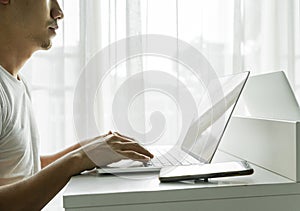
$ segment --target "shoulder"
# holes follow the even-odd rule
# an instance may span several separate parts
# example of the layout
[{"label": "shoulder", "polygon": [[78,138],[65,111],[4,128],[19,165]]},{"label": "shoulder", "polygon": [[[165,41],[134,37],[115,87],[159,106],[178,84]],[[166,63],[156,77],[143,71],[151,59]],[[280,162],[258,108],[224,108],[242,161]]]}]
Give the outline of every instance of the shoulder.
[{"label": "shoulder", "polygon": [[[7,87],[7,82],[0,74],[0,111],[2,118],[9,116],[10,111],[9,107],[10,108],[12,107],[11,98],[11,97],[8,86]],[[1,122],[1,118],[0,120]]]},{"label": "shoulder", "polygon": [[[8,101],[9,95],[9,91],[8,93],[9,88],[8,87],[9,83],[6,76],[0,68],[0,105],[4,106],[9,100]],[[1,69],[1,65],[0,67]]]},{"label": "shoulder", "polygon": [[25,77],[21,74],[19,74],[19,76],[23,83],[25,88],[26,93],[29,97],[31,101],[31,87],[29,83],[27,81]]},{"label": "shoulder", "polygon": [[4,88],[2,82],[1,84],[2,80],[0,78],[0,136],[1,138],[2,134],[5,116],[7,116],[7,108],[8,100],[7,95]]},{"label": "shoulder", "polygon": [[0,76],[0,107],[3,108],[4,106],[4,104],[6,100],[7,96],[3,85],[3,82]]}]

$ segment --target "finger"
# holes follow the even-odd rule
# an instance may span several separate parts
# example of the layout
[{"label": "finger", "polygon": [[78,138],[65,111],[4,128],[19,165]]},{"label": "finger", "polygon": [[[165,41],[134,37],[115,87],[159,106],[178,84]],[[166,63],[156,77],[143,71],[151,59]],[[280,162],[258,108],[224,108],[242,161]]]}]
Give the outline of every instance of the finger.
[{"label": "finger", "polygon": [[82,146],[84,146],[85,145],[101,139],[106,137],[106,136],[110,134],[104,134],[102,135],[101,135],[94,137],[93,138],[81,141],[80,142],[79,144]]},{"label": "finger", "polygon": [[135,139],[121,134],[117,132],[112,133],[115,134],[118,136],[123,137],[129,140],[136,141]]},{"label": "finger", "polygon": [[111,134],[109,133],[105,133],[107,134],[104,134],[94,137],[93,140],[97,140],[97,139],[106,137],[107,136]]},{"label": "finger", "polygon": [[125,137],[121,136],[118,134],[114,132],[112,135],[112,139],[115,139],[115,141],[126,142],[132,142],[134,141]]},{"label": "finger", "polygon": [[118,141],[125,142],[135,142],[134,139],[130,138],[131,137],[124,136],[116,132],[115,132],[112,134],[120,140]]},{"label": "finger", "polygon": [[126,158],[127,158],[137,161],[146,162],[150,160],[150,158],[144,155],[134,151],[129,150],[125,151],[117,150],[116,152],[120,154]]},{"label": "finger", "polygon": [[118,142],[119,143],[115,142],[118,144],[116,144],[117,146],[115,147],[119,148],[118,150],[128,151],[126,150],[134,151],[138,153],[142,154],[148,157],[152,158],[155,156],[146,149],[137,143],[135,142],[120,142],[122,143]]},{"label": "finger", "polygon": [[[132,140],[131,144],[135,146],[135,148],[134,149],[140,153],[141,153],[151,158],[152,158],[155,156],[146,149],[140,145],[135,141],[135,139],[129,137],[124,135],[119,134],[121,133],[116,132],[112,133],[118,136],[119,137],[124,138],[126,138],[121,140],[125,140],[122,142],[128,142],[129,145]],[[128,141],[129,139],[130,141]]]}]

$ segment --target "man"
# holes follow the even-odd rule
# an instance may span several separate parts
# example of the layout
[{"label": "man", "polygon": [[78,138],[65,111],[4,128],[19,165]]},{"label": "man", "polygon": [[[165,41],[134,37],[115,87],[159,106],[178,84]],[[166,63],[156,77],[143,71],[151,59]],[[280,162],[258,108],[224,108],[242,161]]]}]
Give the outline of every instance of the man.
[{"label": "man", "polygon": [[45,206],[69,180],[71,176],[78,174],[83,171],[99,166],[103,166],[127,158],[140,161],[146,161],[153,157],[151,153],[129,138],[116,133],[110,133],[82,142],[51,156],[39,156],[38,149],[38,135],[31,107],[30,94],[22,77],[18,74],[20,69],[36,50],[45,50],[51,48],[51,38],[55,35],[58,28],[57,21],[63,18],[63,13],[57,0],[0,0],[0,25],[1,29],[0,38],[0,157],[0,210],[38,210]]}]

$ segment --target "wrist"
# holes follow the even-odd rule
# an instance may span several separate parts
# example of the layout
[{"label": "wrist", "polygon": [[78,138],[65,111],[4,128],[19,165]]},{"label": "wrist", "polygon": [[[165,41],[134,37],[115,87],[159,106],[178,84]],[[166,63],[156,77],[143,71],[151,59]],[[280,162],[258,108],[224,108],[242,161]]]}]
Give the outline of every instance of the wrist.
[{"label": "wrist", "polygon": [[76,175],[83,171],[84,169],[81,168],[81,164],[83,159],[81,154],[77,152],[74,152],[70,153],[66,156],[65,157],[67,164],[67,166],[70,166],[70,169],[69,169],[72,176]]},{"label": "wrist", "polygon": [[86,154],[82,149],[74,151],[70,155],[70,160],[72,168],[71,170],[73,175],[76,175],[82,172],[82,171],[91,169],[95,167],[94,163],[92,163]]}]

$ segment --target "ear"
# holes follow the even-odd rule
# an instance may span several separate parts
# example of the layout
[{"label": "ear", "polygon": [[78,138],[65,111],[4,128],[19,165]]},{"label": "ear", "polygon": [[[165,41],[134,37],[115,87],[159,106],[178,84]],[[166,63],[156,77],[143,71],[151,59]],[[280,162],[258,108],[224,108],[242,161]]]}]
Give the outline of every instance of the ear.
[{"label": "ear", "polygon": [[0,0],[0,3],[4,5],[5,5],[9,4],[10,0]]}]

